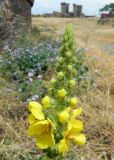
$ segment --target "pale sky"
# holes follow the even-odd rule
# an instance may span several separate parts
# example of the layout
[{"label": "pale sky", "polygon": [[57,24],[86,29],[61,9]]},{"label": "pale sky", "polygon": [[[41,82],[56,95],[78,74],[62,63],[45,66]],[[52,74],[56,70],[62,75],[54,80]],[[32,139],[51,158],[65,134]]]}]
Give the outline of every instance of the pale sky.
[{"label": "pale sky", "polygon": [[70,3],[70,11],[72,11],[72,4],[74,3],[78,4],[82,4],[83,6],[83,13],[85,13],[87,15],[98,15],[99,13],[99,9],[103,7],[105,4],[114,3],[114,0],[35,0],[34,7],[33,5],[32,12],[34,14],[50,13],[52,13],[54,11],[60,11],[60,4],[61,2],[65,2]]}]

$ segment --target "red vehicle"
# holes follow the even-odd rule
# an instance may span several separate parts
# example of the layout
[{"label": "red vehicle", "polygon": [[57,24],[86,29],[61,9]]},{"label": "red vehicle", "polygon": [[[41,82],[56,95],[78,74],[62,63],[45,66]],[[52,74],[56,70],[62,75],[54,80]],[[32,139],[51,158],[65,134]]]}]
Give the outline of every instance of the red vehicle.
[{"label": "red vehicle", "polygon": [[101,16],[102,20],[104,18],[114,18],[114,13],[102,13]]}]

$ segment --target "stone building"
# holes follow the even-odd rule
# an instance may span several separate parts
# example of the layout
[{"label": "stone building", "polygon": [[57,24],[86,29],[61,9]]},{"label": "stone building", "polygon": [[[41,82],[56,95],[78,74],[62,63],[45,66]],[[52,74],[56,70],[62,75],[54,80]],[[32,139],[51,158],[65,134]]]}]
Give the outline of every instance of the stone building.
[{"label": "stone building", "polygon": [[68,16],[69,12],[69,3],[61,3],[61,16],[64,16],[62,17],[67,16]]},{"label": "stone building", "polygon": [[15,37],[18,37],[22,31],[29,33],[31,29],[31,7],[33,6],[34,0],[0,0],[0,47],[2,47],[8,43],[15,39]]},{"label": "stone building", "polygon": [[81,17],[82,15],[82,5],[79,5],[73,4],[73,16],[76,17]]},{"label": "stone building", "polygon": [[73,12],[69,12],[69,4],[64,2],[65,3],[61,3],[61,16],[64,17],[81,17],[82,15],[82,5],[73,4]]}]

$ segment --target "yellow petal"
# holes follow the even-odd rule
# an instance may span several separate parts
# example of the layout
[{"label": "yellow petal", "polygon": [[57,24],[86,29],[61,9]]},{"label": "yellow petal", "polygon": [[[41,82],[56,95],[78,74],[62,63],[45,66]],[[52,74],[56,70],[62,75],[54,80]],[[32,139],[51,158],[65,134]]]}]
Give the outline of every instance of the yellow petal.
[{"label": "yellow petal", "polygon": [[78,134],[74,137],[74,142],[79,145],[82,146],[84,146],[86,142],[86,138],[84,134],[80,133]]},{"label": "yellow petal", "polygon": [[37,147],[41,149],[45,149],[50,147],[56,144],[55,143],[53,132],[56,128],[55,127],[52,121],[48,118],[47,120],[42,121],[38,122],[36,126],[38,128],[36,129],[37,128],[34,129],[36,133],[35,137],[36,137],[37,142],[36,143]]},{"label": "yellow petal", "polygon": [[83,109],[81,108],[77,108],[79,109],[74,109],[71,116],[73,118],[75,118],[81,115],[83,111]]},{"label": "yellow petal", "polygon": [[36,108],[41,108],[42,109],[41,103],[40,105],[39,103],[35,101],[30,101],[32,102],[29,102],[28,108],[30,112],[32,107],[33,109],[33,107]]},{"label": "yellow petal", "polygon": [[37,147],[41,149],[45,149],[49,148],[54,145],[55,145],[54,135],[52,134],[47,134],[45,135],[46,136],[42,135],[38,137],[37,138],[37,142],[36,143]]},{"label": "yellow petal", "polygon": [[52,132],[57,129],[56,128],[56,127],[52,121],[48,118],[47,119],[48,121],[51,125],[51,130]]},{"label": "yellow petal", "polygon": [[39,122],[37,122],[35,123],[30,125],[27,131],[27,134],[30,136],[35,136],[33,137],[38,136],[42,133],[42,125],[39,125]]},{"label": "yellow petal", "polygon": [[33,124],[29,126],[28,132],[27,130],[28,135],[33,136],[37,136],[37,137],[41,135],[42,135],[43,129],[44,131],[44,126],[48,125],[48,121],[46,120],[42,120],[44,121],[40,121]]},{"label": "yellow petal", "polygon": [[36,122],[36,121],[35,117],[31,114],[29,114],[28,119],[29,124],[32,124]]},{"label": "yellow petal", "polygon": [[44,115],[42,111],[42,106],[38,103],[34,101],[30,102],[28,107],[34,117],[39,120],[44,120],[45,119]]},{"label": "yellow petal", "polygon": [[67,151],[68,153],[69,148],[69,144],[67,140],[66,142],[66,139],[62,139],[58,145],[58,149],[59,153],[62,153],[64,155]]},{"label": "yellow petal", "polygon": [[82,131],[83,129],[83,122],[79,120],[74,120],[76,119],[72,120],[71,120],[68,125],[68,131],[67,131],[69,135],[69,138],[73,138],[75,135],[76,134]]},{"label": "yellow petal", "polygon": [[44,120],[45,118],[43,113],[41,109],[37,110],[39,109],[33,108],[32,107],[31,111],[34,117],[39,120]]}]

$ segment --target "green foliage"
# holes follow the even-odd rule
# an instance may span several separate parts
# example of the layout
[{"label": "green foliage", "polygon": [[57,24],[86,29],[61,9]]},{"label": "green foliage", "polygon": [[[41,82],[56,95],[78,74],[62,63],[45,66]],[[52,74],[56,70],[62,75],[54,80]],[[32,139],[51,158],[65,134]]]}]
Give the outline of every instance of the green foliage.
[{"label": "green foliage", "polygon": [[85,55],[83,50],[81,51],[76,54],[77,60],[77,61],[74,66],[75,66],[76,70],[77,70],[76,79],[77,84],[76,87],[76,93],[78,96],[85,92],[85,91],[91,89],[92,87],[93,82],[94,84],[94,79],[92,75],[90,73],[88,66],[84,63],[85,61]]},{"label": "green foliage", "polygon": [[35,79],[33,82],[28,84],[29,83],[25,80],[22,81],[24,82],[21,82],[19,87],[21,91],[20,97],[22,101],[26,101],[27,99],[32,98],[36,100],[40,100],[44,95],[46,92],[47,94],[47,87],[45,81],[41,80]]},{"label": "green foliage", "polygon": [[[42,81],[42,75],[47,71],[50,61],[51,63],[52,64],[55,59],[56,54],[51,47],[49,48],[50,44],[49,46],[46,44],[42,44],[38,46],[36,46],[30,45],[26,47],[22,48],[17,48],[13,50],[12,48],[12,50],[6,47],[6,49],[4,49],[2,60],[0,63],[0,75],[6,79],[10,80],[11,81],[13,80],[18,88],[20,93],[21,100],[25,100],[24,101],[34,95],[38,95],[38,99],[41,98],[44,93],[46,93],[46,86],[43,80]],[[38,78],[39,75],[41,78]]]},{"label": "green foliage", "polygon": [[11,49],[12,51],[17,48],[27,48],[28,45],[28,47],[33,46],[33,44],[31,40],[30,39],[30,34],[27,34],[23,28],[20,32],[20,34],[18,38],[13,44],[11,47]]},{"label": "green foliage", "polygon": [[39,28],[35,26],[35,27],[32,28],[32,36],[35,37],[39,35],[40,35],[40,29]]},{"label": "green foliage", "polygon": [[104,25],[108,25],[110,22],[110,20],[106,18],[106,20],[104,17],[103,19],[99,19],[97,22],[97,24]]},{"label": "green foliage", "polygon": [[105,5],[102,9],[101,7],[100,12],[104,11],[108,11],[109,13],[113,13],[114,11],[114,3],[110,3],[112,4]]},{"label": "green foliage", "polygon": [[[49,66],[53,66],[54,67],[50,67],[53,73],[53,68],[55,68],[56,57],[58,56],[58,50],[59,44],[55,43],[56,42],[48,43],[50,42],[42,43],[37,46],[32,44],[25,34],[24,32],[23,32],[19,39],[12,48],[13,49],[9,49],[8,46],[4,50],[2,60],[0,63],[0,72],[1,76],[8,80],[16,82],[16,86],[17,85],[20,92],[20,96],[22,100],[25,100],[31,96],[35,94],[35,95],[39,93],[39,97],[40,99],[42,94],[43,95],[45,91],[43,89],[47,87],[40,87],[44,82],[37,78],[38,75],[42,75],[47,71]],[[74,62],[75,60],[74,66],[77,71],[76,78],[78,84],[80,84],[82,80],[80,77],[86,76],[88,72],[88,68],[84,65],[84,61],[85,57],[82,51],[80,52],[75,54],[74,59],[73,57],[69,57],[70,55],[68,52],[68,62],[71,58]],[[60,50],[61,50],[60,52],[64,53],[68,46],[67,47],[67,43],[65,43],[65,47],[64,45],[62,50],[62,47]],[[33,35],[37,32],[39,32],[39,28],[33,28]],[[64,42],[68,39],[65,35],[63,40]],[[74,39],[72,39],[73,40],[69,43],[70,45],[74,43]],[[83,85],[87,86],[86,81],[85,79]],[[37,92],[36,89],[35,85],[37,85],[39,89]],[[72,48],[72,51],[75,51],[76,48]],[[32,77],[27,76],[32,73]],[[71,34],[69,38],[73,37],[72,36]],[[64,48],[64,52],[62,52],[62,51]],[[32,79],[32,82],[28,82],[31,81]]]},{"label": "green foliage", "polygon": [[113,21],[112,27],[114,28],[114,23]]},{"label": "green foliage", "polygon": [[105,24],[105,20],[104,19],[100,19],[97,21],[97,25],[98,24],[104,25]]},{"label": "green foliage", "polygon": [[81,52],[80,50],[80,52],[76,54],[77,60],[75,64],[75,67],[77,71],[77,72],[76,78],[79,85],[80,82],[82,77],[86,76],[89,70],[89,69],[84,63],[85,59],[85,55],[82,50]]},{"label": "green foliage", "polygon": [[28,153],[22,153],[20,156],[19,154],[20,160],[39,160],[39,155],[37,156],[32,155]]},{"label": "green foliage", "polygon": [[29,46],[22,48],[17,48],[13,50],[13,51],[9,49],[4,51],[2,59],[1,63],[0,61],[1,66],[0,64],[1,73],[6,76],[8,72],[12,73],[17,71],[21,72],[26,75],[27,75],[32,69],[35,75],[36,76],[43,72],[43,71],[47,71],[47,69],[49,65],[50,59],[52,63],[53,62],[56,55],[55,54],[53,50],[49,50],[45,44],[38,47],[33,46],[27,47]]}]

